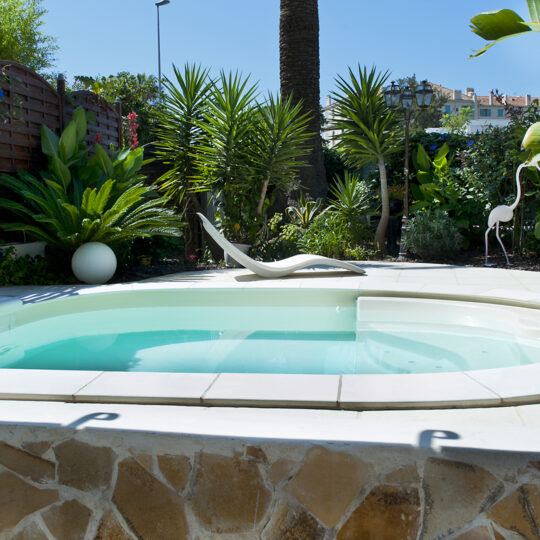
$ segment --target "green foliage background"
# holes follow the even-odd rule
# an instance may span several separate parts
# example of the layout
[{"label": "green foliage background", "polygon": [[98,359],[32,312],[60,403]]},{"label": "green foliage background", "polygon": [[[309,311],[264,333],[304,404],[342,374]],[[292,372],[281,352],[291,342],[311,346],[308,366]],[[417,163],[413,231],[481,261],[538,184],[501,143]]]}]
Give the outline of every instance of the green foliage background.
[{"label": "green foliage background", "polygon": [[52,66],[55,60],[55,52],[57,51],[56,38],[47,35],[42,31],[43,16],[48,12],[41,7],[41,0],[0,0],[0,60],[11,60],[26,65],[35,71],[40,72]]}]

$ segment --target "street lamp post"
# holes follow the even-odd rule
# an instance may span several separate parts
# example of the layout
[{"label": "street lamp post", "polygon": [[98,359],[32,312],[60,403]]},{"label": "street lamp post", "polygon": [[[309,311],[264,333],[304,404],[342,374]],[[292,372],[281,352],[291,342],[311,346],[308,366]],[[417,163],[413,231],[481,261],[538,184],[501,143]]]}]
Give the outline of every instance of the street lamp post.
[{"label": "street lamp post", "polygon": [[157,27],[158,49],[158,77],[159,91],[161,95],[161,65],[160,42],[160,23],[159,8],[170,3],[170,0],[162,0],[156,3],[155,3],[157,10]]},{"label": "street lamp post", "polygon": [[[401,105],[403,111],[405,122],[405,148],[404,171],[404,191],[402,223],[399,254],[397,261],[404,261],[407,257],[406,242],[409,214],[409,132],[411,120],[419,110],[428,108],[431,103],[433,95],[433,87],[424,79],[418,86],[414,93],[407,84],[402,88],[393,81],[390,86],[384,89],[385,100],[388,107],[396,109]],[[416,105],[414,99],[416,96]]]}]

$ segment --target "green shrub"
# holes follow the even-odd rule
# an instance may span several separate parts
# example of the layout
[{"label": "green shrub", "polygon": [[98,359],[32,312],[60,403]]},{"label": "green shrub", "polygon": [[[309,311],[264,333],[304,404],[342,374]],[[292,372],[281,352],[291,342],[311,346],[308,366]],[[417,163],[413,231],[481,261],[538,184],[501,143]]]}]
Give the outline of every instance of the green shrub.
[{"label": "green shrub", "polygon": [[418,255],[422,258],[426,259],[435,258],[442,258],[456,254],[462,248],[463,238],[459,232],[456,224],[444,211],[436,209],[430,209],[417,213],[410,221],[407,233],[406,242],[406,246],[407,250]]},{"label": "green shrub", "polygon": [[269,220],[267,224],[265,237],[251,248],[250,255],[255,258],[266,261],[273,261],[289,257],[299,253],[298,243],[305,230],[300,224],[284,222],[283,214],[275,213],[273,217]]},{"label": "green shrub", "polygon": [[372,241],[372,233],[366,224],[358,221],[352,222],[346,219],[343,214],[333,211],[329,211],[321,215],[318,215],[304,233],[298,242],[299,251],[335,258],[360,260],[369,258],[373,251],[365,245]]}]

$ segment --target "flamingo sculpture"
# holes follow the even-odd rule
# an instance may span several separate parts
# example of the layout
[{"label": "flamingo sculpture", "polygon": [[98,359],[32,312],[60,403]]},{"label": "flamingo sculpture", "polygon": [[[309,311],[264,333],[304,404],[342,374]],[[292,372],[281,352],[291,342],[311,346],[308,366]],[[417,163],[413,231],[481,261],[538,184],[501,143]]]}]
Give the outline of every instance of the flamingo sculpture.
[{"label": "flamingo sculpture", "polygon": [[488,236],[490,231],[495,227],[496,229],[496,236],[503,250],[506,260],[507,265],[510,265],[509,259],[503,243],[500,237],[499,228],[501,222],[510,222],[513,218],[514,210],[519,203],[521,196],[521,187],[519,177],[522,169],[526,167],[535,166],[540,170],[540,154],[536,154],[532,160],[520,164],[516,172],[516,184],[517,188],[516,199],[512,205],[501,205],[494,208],[490,213],[488,219],[488,228],[485,233],[485,266],[488,266]]}]

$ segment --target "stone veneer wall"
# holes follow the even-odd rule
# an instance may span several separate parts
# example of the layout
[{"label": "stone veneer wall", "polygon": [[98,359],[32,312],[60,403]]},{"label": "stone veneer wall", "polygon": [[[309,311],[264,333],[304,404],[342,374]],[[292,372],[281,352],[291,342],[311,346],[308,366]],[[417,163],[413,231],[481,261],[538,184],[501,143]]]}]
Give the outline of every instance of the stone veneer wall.
[{"label": "stone veneer wall", "polygon": [[0,430],[0,518],[0,538],[12,540],[142,539],[171,540],[189,539],[342,540],[431,539],[442,538],[466,540],[540,539],[540,456],[452,450],[435,451],[431,449],[301,442],[253,441],[94,430],[73,430],[1,425]]}]

